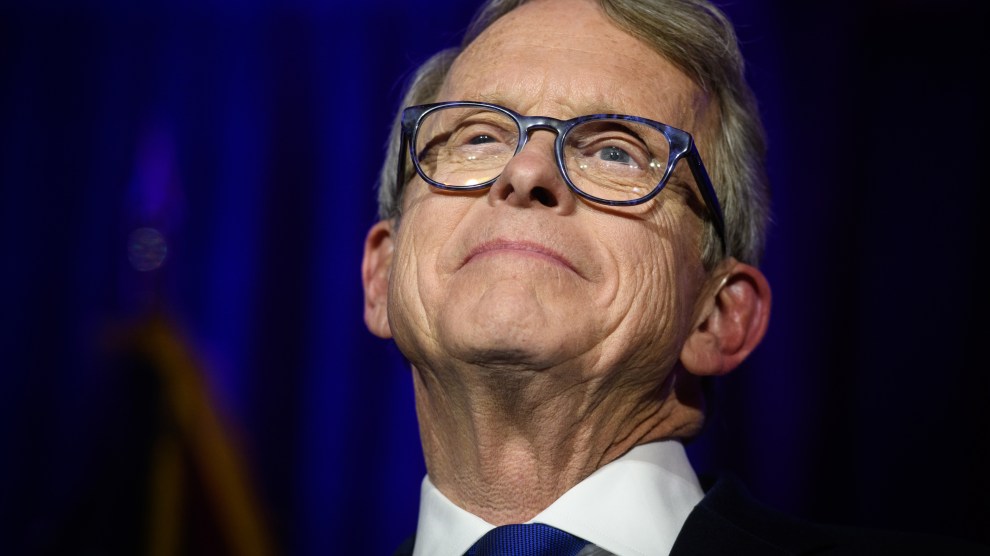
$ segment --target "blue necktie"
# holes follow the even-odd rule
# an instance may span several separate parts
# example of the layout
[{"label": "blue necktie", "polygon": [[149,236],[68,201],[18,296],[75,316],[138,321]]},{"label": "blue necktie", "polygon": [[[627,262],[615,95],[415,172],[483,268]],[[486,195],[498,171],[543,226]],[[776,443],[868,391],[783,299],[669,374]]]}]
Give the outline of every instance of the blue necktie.
[{"label": "blue necktie", "polygon": [[500,526],[488,532],[468,550],[465,556],[575,556],[588,542],[566,532],[544,524],[520,524]]}]

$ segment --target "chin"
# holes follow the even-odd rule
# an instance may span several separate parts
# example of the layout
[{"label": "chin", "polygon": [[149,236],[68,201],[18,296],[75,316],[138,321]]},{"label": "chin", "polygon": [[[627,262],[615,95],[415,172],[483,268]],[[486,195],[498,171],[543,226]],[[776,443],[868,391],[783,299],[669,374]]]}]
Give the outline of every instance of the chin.
[{"label": "chin", "polygon": [[572,361],[585,350],[581,348],[581,339],[590,337],[582,327],[574,327],[575,322],[534,319],[532,313],[521,319],[484,319],[474,322],[472,326],[464,326],[464,321],[458,321],[461,325],[445,329],[442,341],[451,351],[451,355],[460,360],[476,365],[502,369],[539,371]]},{"label": "chin", "polygon": [[487,362],[500,366],[538,369],[547,368],[573,358],[582,351],[582,345],[593,343],[595,332],[601,328],[601,312],[590,311],[587,298],[553,280],[535,280],[527,275],[514,280],[504,279],[477,281],[471,288],[451,287],[436,316],[435,326],[440,344],[446,347],[450,355],[465,362],[480,364]]}]

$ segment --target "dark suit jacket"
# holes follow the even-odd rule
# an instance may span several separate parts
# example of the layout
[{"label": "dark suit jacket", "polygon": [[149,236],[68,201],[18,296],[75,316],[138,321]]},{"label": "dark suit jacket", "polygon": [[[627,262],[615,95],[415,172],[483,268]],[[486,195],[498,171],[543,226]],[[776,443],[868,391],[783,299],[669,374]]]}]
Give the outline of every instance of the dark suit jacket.
[{"label": "dark suit jacket", "polygon": [[[675,542],[670,556],[720,556],[724,555],[761,556],[806,555],[853,556],[915,555],[938,556],[990,556],[990,548],[950,538],[819,524],[792,517],[771,509],[756,502],[737,479],[728,475],[718,481],[691,513]],[[411,556],[415,538],[411,537],[395,552],[395,556]]]}]

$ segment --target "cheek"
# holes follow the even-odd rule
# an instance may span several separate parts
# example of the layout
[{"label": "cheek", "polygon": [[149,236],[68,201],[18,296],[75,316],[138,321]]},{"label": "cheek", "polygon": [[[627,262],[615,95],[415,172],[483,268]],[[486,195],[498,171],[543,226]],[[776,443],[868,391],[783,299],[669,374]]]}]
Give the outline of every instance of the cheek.
[{"label": "cheek", "polygon": [[623,241],[613,242],[612,257],[618,279],[609,313],[616,329],[609,342],[618,350],[623,345],[641,347],[634,353],[625,355],[643,361],[651,361],[650,366],[668,368],[679,351],[679,346],[689,331],[693,296],[699,285],[695,270],[700,267],[699,252],[690,239],[694,236],[690,229],[684,229],[685,222],[676,211],[658,211],[651,218],[629,223],[622,235]]},{"label": "cheek", "polygon": [[417,269],[417,256],[406,244],[410,235],[401,232],[397,238],[389,280],[388,313],[389,323],[394,339],[402,352],[406,354],[411,360],[415,359],[413,340],[416,335],[412,332],[426,328],[422,300],[419,295],[420,288]]},{"label": "cheek", "polygon": [[407,201],[397,233],[395,251],[390,278],[389,312],[390,320],[397,342],[402,347],[404,336],[411,342],[413,337],[434,339],[435,308],[443,306],[443,298],[447,291],[447,277],[441,270],[441,257],[453,237],[464,210],[459,203],[442,202],[451,200],[434,195],[420,193]]},{"label": "cheek", "polygon": [[446,288],[451,269],[451,259],[459,237],[464,237],[458,231],[464,224],[464,217],[470,207],[471,199],[453,197],[440,193],[424,195],[419,202],[411,205],[407,215],[411,225],[406,229],[408,244],[406,251],[410,254],[411,264],[422,296],[431,298]]},{"label": "cheek", "polygon": [[672,250],[666,241],[640,239],[629,242],[640,247],[635,253],[629,253],[630,257],[620,262],[624,270],[620,273],[622,277],[616,302],[616,309],[620,311],[627,325],[642,329],[648,329],[652,332],[659,332],[656,328],[664,328],[669,323],[670,317],[676,310],[676,298],[672,286]]}]

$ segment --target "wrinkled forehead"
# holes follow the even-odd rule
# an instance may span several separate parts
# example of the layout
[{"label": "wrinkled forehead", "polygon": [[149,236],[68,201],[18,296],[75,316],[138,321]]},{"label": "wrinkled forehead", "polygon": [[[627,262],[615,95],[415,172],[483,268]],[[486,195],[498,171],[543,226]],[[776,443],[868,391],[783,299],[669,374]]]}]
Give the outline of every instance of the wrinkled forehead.
[{"label": "wrinkled forehead", "polygon": [[436,100],[477,100],[501,104],[525,114],[535,114],[564,118],[594,113],[622,113],[650,118],[693,132],[700,129],[710,102],[709,97],[682,71],[643,41],[617,26],[595,3],[584,0],[540,0],[522,5],[497,20],[468,45],[455,61]]}]

